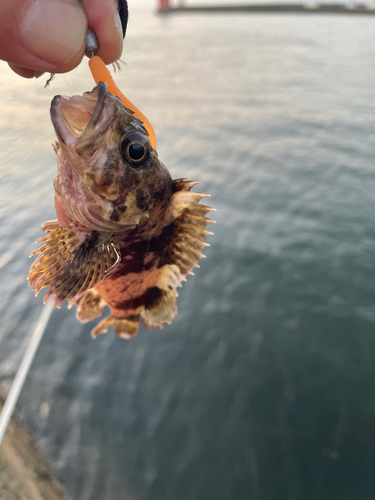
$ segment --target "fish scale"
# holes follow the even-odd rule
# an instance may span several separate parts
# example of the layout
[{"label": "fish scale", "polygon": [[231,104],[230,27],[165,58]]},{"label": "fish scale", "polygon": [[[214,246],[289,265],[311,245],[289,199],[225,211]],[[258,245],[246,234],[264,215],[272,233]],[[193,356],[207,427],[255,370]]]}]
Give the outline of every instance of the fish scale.
[{"label": "fish scale", "polygon": [[91,321],[101,316],[106,305],[112,312],[91,331],[94,338],[112,327],[121,338],[130,338],[137,334],[140,321],[147,330],[161,328],[172,321],[177,313],[177,289],[198,264],[207,245],[206,238],[213,233],[205,229],[213,221],[205,215],[214,208],[200,204],[201,200],[209,195],[190,190],[199,182],[185,179],[172,180],[168,171],[158,158],[155,139],[150,141],[149,126],[140,119],[140,111],[137,115],[108,90],[106,83],[100,82],[91,92],[71,97],[56,96],[51,105],[51,116],[58,142],[54,147],[57,157],[57,175],[54,181],[57,220],[45,223],[41,228],[50,235],[40,239],[45,244],[30,255],[39,255],[29,271],[28,280],[37,295],[42,288],[47,288],[46,298],[54,294],[56,307],[67,299],[70,307],[77,306],[77,318],[82,322]]}]

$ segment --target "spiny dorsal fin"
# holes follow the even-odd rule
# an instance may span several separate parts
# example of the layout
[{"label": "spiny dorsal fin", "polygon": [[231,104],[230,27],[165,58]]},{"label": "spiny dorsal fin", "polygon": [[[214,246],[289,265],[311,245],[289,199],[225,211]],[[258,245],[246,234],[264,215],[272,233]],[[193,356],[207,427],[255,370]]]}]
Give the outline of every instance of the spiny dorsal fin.
[{"label": "spiny dorsal fin", "polygon": [[43,287],[49,288],[44,298],[44,303],[51,294],[56,294],[55,304],[58,308],[66,298],[69,302],[76,296],[93,287],[105,277],[120,261],[120,250],[116,239],[111,233],[81,233],[72,227],[60,227],[57,221],[49,221],[42,225],[43,231],[51,234],[37,240],[45,243],[42,247],[34,251],[29,255],[41,254],[31,267],[28,277],[29,285],[35,290],[36,296]]},{"label": "spiny dorsal fin", "polygon": [[171,242],[168,249],[168,255],[167,262],[178,265],[183,279],[188,274],[192,274],[192,270],[198,266],[198,261],[205,256],[201,253],[205,246],[209,246],[205,241],[208,236],[214,234],[205,229],[208,224],[214,221],[204,216],[210,211],[214,211],[215,209],[199,204],[200,200],[208,196],[207,194],[196,192],[190,192],[191,188],[200,182],[194,181],[186,181],[186,179],[179,179],[174,181],[174,191],[172,202],[175,219],[172,223],[172,231]]}]

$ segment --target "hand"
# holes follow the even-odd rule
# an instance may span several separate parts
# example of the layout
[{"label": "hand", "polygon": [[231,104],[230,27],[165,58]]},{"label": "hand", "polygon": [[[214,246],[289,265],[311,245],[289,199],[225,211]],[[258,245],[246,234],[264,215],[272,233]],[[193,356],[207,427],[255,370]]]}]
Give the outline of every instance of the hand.
[{"label": "hand", "polygon": [[79,64],[84,54],[87,28],[93,30],[98,39],[99,49],[97,55],[101,57],[107,65],[121,58],[123,38],[125,34],[128,14],[126,0],[0,0],[0,58],[8,62],[10,67],[19,75],[28,78],[37,77],[45,72],[56,73],[64,73],[72,70]]}]

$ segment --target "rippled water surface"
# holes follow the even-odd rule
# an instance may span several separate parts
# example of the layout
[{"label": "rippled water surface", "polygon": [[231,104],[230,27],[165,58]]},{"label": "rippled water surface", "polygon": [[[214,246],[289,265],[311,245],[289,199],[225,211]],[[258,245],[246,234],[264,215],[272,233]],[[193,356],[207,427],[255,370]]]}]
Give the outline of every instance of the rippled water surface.
[{"label": "rippled water surface", "polygon": [[[147,115],[157,132],[159,155],[174,176],[202,180],[200,189],[213,195],[210,202],[217,210],[211,245],[194,278],[190,277],[178,294],[179,313],[172,325],[155,332],[142,332],[132,341],[117,340],[112,332],[93,341],[90,336],[91,325],[81,325],[65,306],[53,313],[18,406],[19,415],[38,440],[51,465],[74,500],[370,500],[375,496],[375,65],[374,19],[365,17],[276,15],[202,15],[159,17],[152,12],[153,5],[134,5],[123,57],[126,64],[116,78],[119,86]],[[28,256],[41,232],[41,222],[54,218],[52,181],[57,165],[51,146],[54,136],[49,117],[49,103],[54,94],[78,94],[94,86],[85,62],[69,75],[56,77],[50,89],[43,90],[43,80],[22,81],[1,64],[0,87],[0,256],[11,251],[14,259],[0,270],[0,380],[9,387],[27,342],[30,328],[42,310],[41,298],[35,299],[25,280],[30,263]]]}]

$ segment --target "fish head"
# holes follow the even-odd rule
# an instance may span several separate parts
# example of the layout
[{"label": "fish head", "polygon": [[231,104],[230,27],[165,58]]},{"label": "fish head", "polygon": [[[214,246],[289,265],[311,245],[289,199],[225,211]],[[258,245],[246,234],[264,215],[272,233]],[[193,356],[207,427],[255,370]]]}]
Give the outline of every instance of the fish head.
[{"label": "fish head", "polygon": [[70,223],[78,224],[90,230],[120,232],[134,228],[148,217],[153,201],[161,196],[165,185],[171,185],[170,174],[158,159],[156,151],[151,146],[147,132],[141,120],[136,117],[132,111],[121,103],[120,99],[109,92],[105,83],[101,82],[90,92],[86,92],[81,96],[56,96],[51,103],[51,117],[60,147],[58,163],[58,175],[55,180],[55,188],[62,200]]}]

